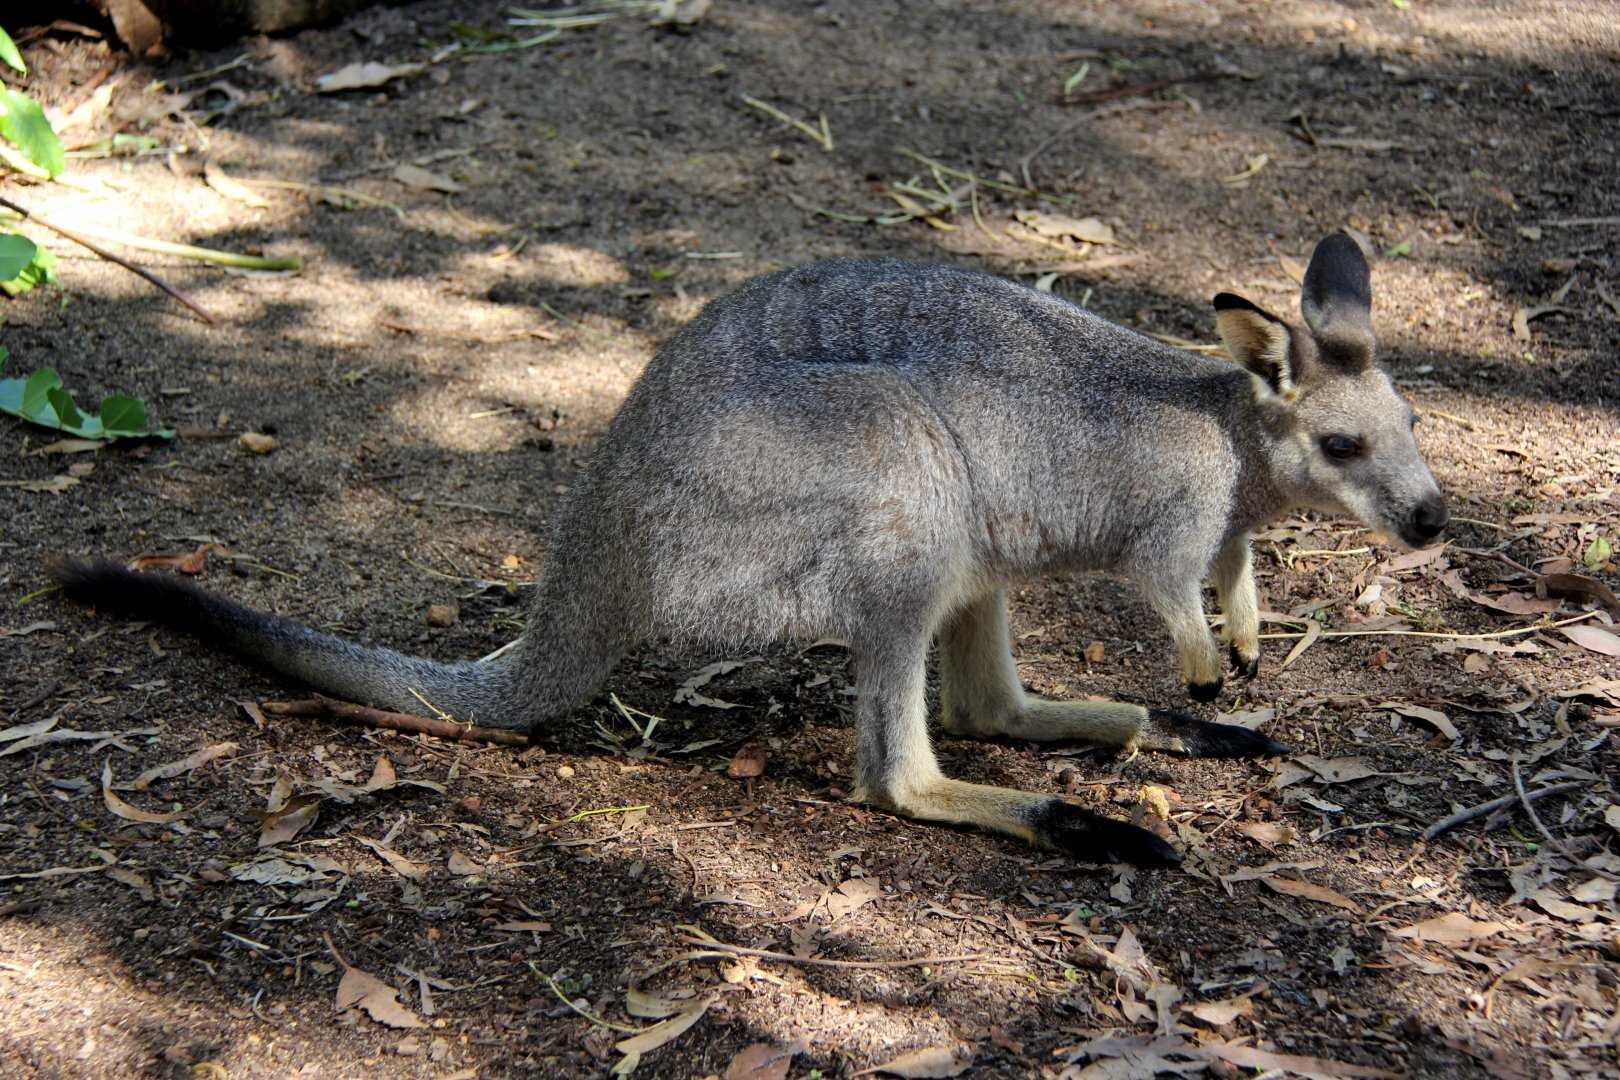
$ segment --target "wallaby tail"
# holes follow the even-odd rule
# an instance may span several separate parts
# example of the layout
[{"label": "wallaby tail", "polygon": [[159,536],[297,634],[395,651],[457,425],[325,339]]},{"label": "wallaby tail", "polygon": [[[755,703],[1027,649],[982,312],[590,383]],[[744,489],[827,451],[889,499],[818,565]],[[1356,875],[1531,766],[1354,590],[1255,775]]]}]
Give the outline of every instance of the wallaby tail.
[{"label": "wallaby tail", "polygon": [[378,647],[368,647],[310,629],[290,619],[251,609],[166,574],[134,572],[112,561],[55,560],[48,569],[69,599],[91,606],[165,624],[192,633],[212,645],[225,648],[261,666],[334,696],[383,708],[420,713],[431,707],[464,722],[515,729],[529,722],[519,711],[523,696],[516,692],[518,649],[490,661],[444,664]]}]

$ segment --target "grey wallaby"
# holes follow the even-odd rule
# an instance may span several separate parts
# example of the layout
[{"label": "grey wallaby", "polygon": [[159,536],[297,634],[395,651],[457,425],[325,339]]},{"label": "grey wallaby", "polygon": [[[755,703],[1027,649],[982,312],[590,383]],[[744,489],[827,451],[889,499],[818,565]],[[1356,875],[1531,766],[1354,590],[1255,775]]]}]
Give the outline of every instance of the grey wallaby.
[{"label": "grey wallaby", "polygon": [[1178,350],[1109,323],[1060,298],[981,273],[887,260],[839,260],[763,275],[709,305],[658,352],[632,389],[558,515],[525,632],[512,648],[480,661],[446,664],[352,643],[214,596],[165,575],[135,573],[109,562],[58,562],[52,570],[70,598],[179,625],[318,690],[383,707],[416,711],[424,700],[466,722],[540,732],[592,696],[629,646],[653,637],[706,645],[828,637],[847,640],[856,670],[856,799],[921,819],[978,825],[1091,860],[1170,864],[1180,856],[1155,834],[1047,795],[957,781],[941,774],[926,729],[925,672],[930,644],[938,642],[943,729],[959,736],[1092,742],[1205,756],[1269,755],[1288,751],[1260,733],[1118,701],[1043,701],[1026,696],[1011,657],[1004,588],[1041,574],[1103,570],[1137,582],[1169,627],[1192,698],[1210,702],[1222,683],[1222,655],[1203,614],[1202,582],[1213,576],[1236,671],[1251,677],[1259,665],[1258,608],[1249,552],[1249,532],[1292,506],[1350,512],[1371,528],[1420,545],[1446,525],[1447,508],[1413,437],[1413,412],[1374,361],[1368,265],[1353,239],[1335,233],[1316,247],[1300,297],[1307,333],[1228,293],[1214,299],[1219,334],[1238,364]]}]

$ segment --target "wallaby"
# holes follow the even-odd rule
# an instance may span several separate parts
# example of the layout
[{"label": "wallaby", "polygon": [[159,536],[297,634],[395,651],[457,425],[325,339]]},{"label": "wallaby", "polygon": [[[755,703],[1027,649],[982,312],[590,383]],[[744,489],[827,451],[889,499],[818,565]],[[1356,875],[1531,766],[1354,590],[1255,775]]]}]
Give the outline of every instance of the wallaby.
[{"label": "wallaby", "polygon": [[70,598],[181,626],[318,690],[382,707],[417,711],[424,700],[466,722],[540,732],[588,699],[631,645],[655,637],[708,645],[826,637],[846,639],[856,668],[856,799],[918,819],[973,824],[1098,862],[1176,863],[1177,850],[1152,833],[1054,797],[949,779],[939,770],[926,727],[925,672],[930,643],[938,641],[943,729],[959,736],[1095,742],[1212,757],[1287,753],[1265,735],[1135,703],[1035,700],[1024,693],[1011,655],[1004,588],[1040,574],[1105,570],[1138,583],[1169,626],[1192,698],[1208,703],[1222,685],[1222,657],[1203,614],[1201,582],[1213,576],[1237,673],[1252,677],[1259,663],[1258,608],[1249,555],[1249,532],[1292,506],[1344,511],[1415,546],[1433,539],[1447,522],[1446,506],[1413,438],[1413,412],[1374,363],[1368,266],[1354,240],[1336,233],[1317,245],[1302,288],[1305,334],[1231,293],[1214,297],[1218,333],[1238,364],[1178,350],[1109,323],[1058,297],[977,272],[889,260],[839,260],[763,275],[709,305],[658,352],[634,386],[559,513],[524,633],[512,648],[480,661],[444,664],[352,643],[211,595],[168,576],[131,572],[111,563],[59,562],[53,572]]}]

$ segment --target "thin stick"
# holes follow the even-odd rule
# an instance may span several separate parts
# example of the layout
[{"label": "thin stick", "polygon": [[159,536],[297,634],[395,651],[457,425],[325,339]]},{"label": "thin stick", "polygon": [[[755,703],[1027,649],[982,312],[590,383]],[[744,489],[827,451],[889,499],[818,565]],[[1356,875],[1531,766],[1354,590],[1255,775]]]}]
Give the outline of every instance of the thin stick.
[{"label": "thin stick", "polygon": [[84,234],[109,242],[136,249],[175,256],[201,262],[238,268],[272,271],[301,270],[302,260],[297,256],[255,256],[154,239],[113,230],[93,229],[80,229]]},{"label": "thin stick", "polygon": [[178,290],[148,271],[106,250],[85,237],[34,214],[15,203],[0,196],[0,205],[15,212],[24,220],[29,220],[86,248],[96,255],[137,275],[171,296],[194,313],[206,323],[212,324],[215,320],[209,313]]},{"label": "thin stick", "polygon": [[616,1031],[633,1035],[642,1034],[646,1029],[639,1029],[614,1023],[597,1016],[578,1006],[565,995],[552,977],[540,969],[536,961],[529,960],[528,965],[534,973],[544,979],[554,994],[564,1005],[592,1023]]},{"label": "thin stick", "polygon": [[1458,826],[1485,816],[1517,802],[1521,803],[1528,809],[1530,803],[1551,796],[1565,793],[1587,786],[1590,781],[1573,781],[1548,786],[1529,793],[1524,793],[1521,782],[1517,793],[1499,797],[1457,812],[1429,826],[1421,835],[1425,841],[1431,840]]},{"label": "thin stick", "polygon": [[264,702],[262,708],[267,714],[292,717],[322,717],[347,721],[369,727],[418,734],[425,734],[448,740],[461,742],[478,741],[513,747],[527,747],[530,741],[524,733],[377,709],[317,695],[310,699],[291,702]]},{"label": "thin stick", "polygon": [[688,925],[678,925],[677,929],[687,931],[690,936],[686,939],[689,943],[704,946],[698,953],[684,954],[686,959],[733,956],[741,955],[794,964],[852,969],[894,969],[950,963],[963,963],[994,959],[976,954],[926,956],[888,961],[855,961],[818,958],[806,958],[773,951],[736,946],[719,941],[696,927]]},{"label": "thin stick", "polygon": [[[1400,636],[1434,638],[1450,640],[1489,640],[1539,632],[1568,625],[1595,617],[1599,613],[1595,610],[1560,621],[1494,632],[1467,634],[1402,630],[1373,630],[1325,631],[1318,635],[1322,638],[1337,638],[1361,636]],[[1280,640],[1302,638],[1306,634],[1302,632],[1278,632],[1258,635],[1262,639]]]},{"label": "thin stick", "polygon": [[1517,797],[1527,815],[1538,830],[1554,848],[1565,854],[1569,854],[1563,842],[1554,836],[1541,820],[1527,797],[1519,765],[1519,756],[1515,753],[1511,760],[1511,770]]},{"label": "thin stick", "polygon": [[820,145],[828,152],[832,152],[835,147],[825,114],[821,114],[819,127],[801,121],[765,102],[746,94],[739,95],[743,102],[773,118],[799,131]]},{"label": "thin stick", "polygon": [[1069,105],[1094,104],[1129,97],[1147,95],[1179,84],[1209,81],[1230,77],[1227,72],[1207,72],[1194,75],[1128,84],[1071,96],[1061,96],[1056,99],[1056,104]]}]

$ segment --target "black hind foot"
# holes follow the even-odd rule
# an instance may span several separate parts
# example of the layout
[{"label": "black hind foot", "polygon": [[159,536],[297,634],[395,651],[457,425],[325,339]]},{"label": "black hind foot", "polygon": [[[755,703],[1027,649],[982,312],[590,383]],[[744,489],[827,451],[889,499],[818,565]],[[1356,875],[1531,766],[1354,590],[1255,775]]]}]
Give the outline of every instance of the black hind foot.
[{"label": "black hind foot", "polygon": [[1179,865],[1182,855],[1170,844],[1152,832],[1128,823],[1103,816],[1054,797],[1032,814],[1031,823],[1038,844],[1065,852],[1079,861],[1095,863],[1126,863],[1149,867],[1169,867]]},{"label": "black hind foot", "polygon": [[1148,744],[1154,748],[1171,750],[1193,757],[1218,758],[1244,758],[1280,756],[1292,753],[1291,747],[1276,741],[1261,733],[1235,725],[1209,722],[1175,710],[1149,709],[1148,726],[1155,737]]}]

